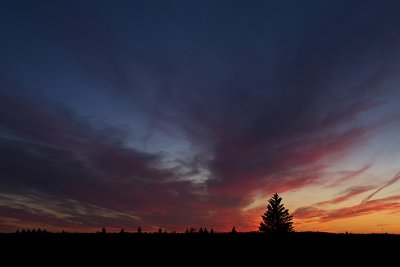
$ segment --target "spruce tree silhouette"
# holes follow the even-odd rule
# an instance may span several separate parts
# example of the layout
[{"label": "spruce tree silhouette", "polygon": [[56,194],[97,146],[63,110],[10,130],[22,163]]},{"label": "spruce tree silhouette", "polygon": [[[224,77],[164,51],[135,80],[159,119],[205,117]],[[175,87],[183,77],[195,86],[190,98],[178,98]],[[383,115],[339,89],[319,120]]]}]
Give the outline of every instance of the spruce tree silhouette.
[{"label": "spruce tree silhouette", "polygon": [[234,226],[231,231],[232,234],[236,234],[237,232],[236,227]]},{"label": "spruce tree silhouette", "polygon": [[267,211],[261,216],[263,220],[260,224],[259,231],[265,233],[282,233],[293,232],[293,225],[292,227],[293,221],[292,223],[293,216],[289,215],[289,210],[285,208],[283,204],[281,204],[282,199],[276,192],[268,201],[269,203],[267,207]]}]

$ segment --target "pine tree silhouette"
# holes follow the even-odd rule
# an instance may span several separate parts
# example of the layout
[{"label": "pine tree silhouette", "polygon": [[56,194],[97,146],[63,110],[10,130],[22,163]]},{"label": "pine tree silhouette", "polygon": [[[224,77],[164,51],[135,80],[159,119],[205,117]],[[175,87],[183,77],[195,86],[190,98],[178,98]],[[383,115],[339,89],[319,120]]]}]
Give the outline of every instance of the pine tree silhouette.
[{"label": "pine tree silhouette", "polygon": [[267,207],[267,211],[261,216],[263,220],[260,224],[259,231],[265,233],[282,233],[293,232],[293,225],[292,227],[293,221],[292,223],[293,216],[289,215],[289,210],[285,208],[283,204],[281,204],[282,198],[276,193],[269,199],[269,203]]}]

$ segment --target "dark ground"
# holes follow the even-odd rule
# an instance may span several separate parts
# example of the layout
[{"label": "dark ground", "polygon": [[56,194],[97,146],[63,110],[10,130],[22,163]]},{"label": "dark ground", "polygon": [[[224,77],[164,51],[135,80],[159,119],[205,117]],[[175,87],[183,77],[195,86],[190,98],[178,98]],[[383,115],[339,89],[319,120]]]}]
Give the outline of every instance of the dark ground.
[{"label": "dark ground", "polygon": [[[146,233],[138,234],[127,233],[121,234],[57,234],[53,233],[41,234],[34,234],[0,234],[0,245],[3,256],[9,256],[15,253],[22,257],[15,257],[16,261],[48,259],[44,255],[49,255],[63,261],[70,261],[76,258],[82,259],[82,257],[93,261],[104,261],[121,262],[127,261],[141,263],[137,266],[145,266],[154,264],[159,262],[170,263],[184,262],[188,266],[197,266],[197,263],[225,263],[230,262],[235,264],[246,261],[245,267],[252,262],[262,265],[267,266],[275,260],[286,262],[296,262],[313,263],[322,266],[338,263],[344,264],[349,261],[358,262],[376,263],[380,265],[386,261],[391,262],[393,258],[397,267],[397,256],[400,252],[400,235],[382,234],[340,234],[318,233],[296,233],[280,235],[267,235],[256,233],[250,233],[192,234],[150,234]],[[265,264],[259,264],[258,261],[265,262]]]}]

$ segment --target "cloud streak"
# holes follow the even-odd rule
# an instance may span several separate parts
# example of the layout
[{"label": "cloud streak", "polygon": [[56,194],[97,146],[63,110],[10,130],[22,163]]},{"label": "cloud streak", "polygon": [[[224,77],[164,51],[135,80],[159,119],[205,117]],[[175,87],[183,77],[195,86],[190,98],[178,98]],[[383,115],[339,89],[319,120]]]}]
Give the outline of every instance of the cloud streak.
[{"label": "cloud streak", "polygon": [[354,186],[356,187],[351,187],[345,190],[342,195],[339,196],[330,200],[319,202],[307,207],[301,207],[297,209],[293,212],[293,216],[297,219],[310,219],[318,217],[322,217],[332,212],[325,208],[330,205],[336,205],[349,200],[354,197],[370,190],[375,187],[369,186]]},{"label": "cloud streak", "polygon": [[342,202],[346,201],[352,198],[353,197],[363,193],[369,191],[375,187],[369,186],[358,186],[356,187],[352,187],[346,190],[344,194],[338,197],[328,201],[319,202],[314,205],[319,206],[321,206],[329,204],[338,204]]},{"label": "cloud streak", "polygon": [[367,215],[373,213],[385,211],[388,212],[400,209],[400,196],[393,196],[389,197],[370,201],[357,205],[343,208],[331,211],[327,213],[320,217],[320,222],[324,222],[354,217],[359,216]]},{"label": "cloud streak", "polygon": [[397,211],[400,207],[400,196],[393,196],[374,200],[370,200],[364,203],[352,206],[335,209],[330,209],[318,208],[318,205],[314,205],[307,207],[302,207],[297,209],[293,214],[296,219],[305,220],[311,220],[321,222],[326,222],[367,215],[378,212],[390,212]]},{"label": "cloud streak", "polygon": [[371,194],[366,197],[366,198],[362,200],[361,204],[364,204],[368,202],[372,197],[385,188],[390,186],[396,182],[400,179],[400,172],[398,172],[395,176],[386,183]]}]

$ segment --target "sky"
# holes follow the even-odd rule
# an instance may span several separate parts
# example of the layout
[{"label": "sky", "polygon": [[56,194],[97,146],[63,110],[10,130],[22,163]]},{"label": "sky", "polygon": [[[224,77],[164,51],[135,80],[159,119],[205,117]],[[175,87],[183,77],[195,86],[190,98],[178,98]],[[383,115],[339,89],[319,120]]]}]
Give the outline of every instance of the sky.
[{"label": "sky", "polygon": [[400,3],[396,1],[151,1],[5,1],[0,6],[0,232],[11,232],[24,228],[45,228],[52,231],[93,232],[105,227],[113,232],[119,229],[153,231],[161,227],[169,231],[203,227],[225,232],[235,226],[238,231],[256,231],[269,198],[277,191],[293,216],[295,231],[317,231],[367,233],[378,232],[400,233],[400,15]]}]

